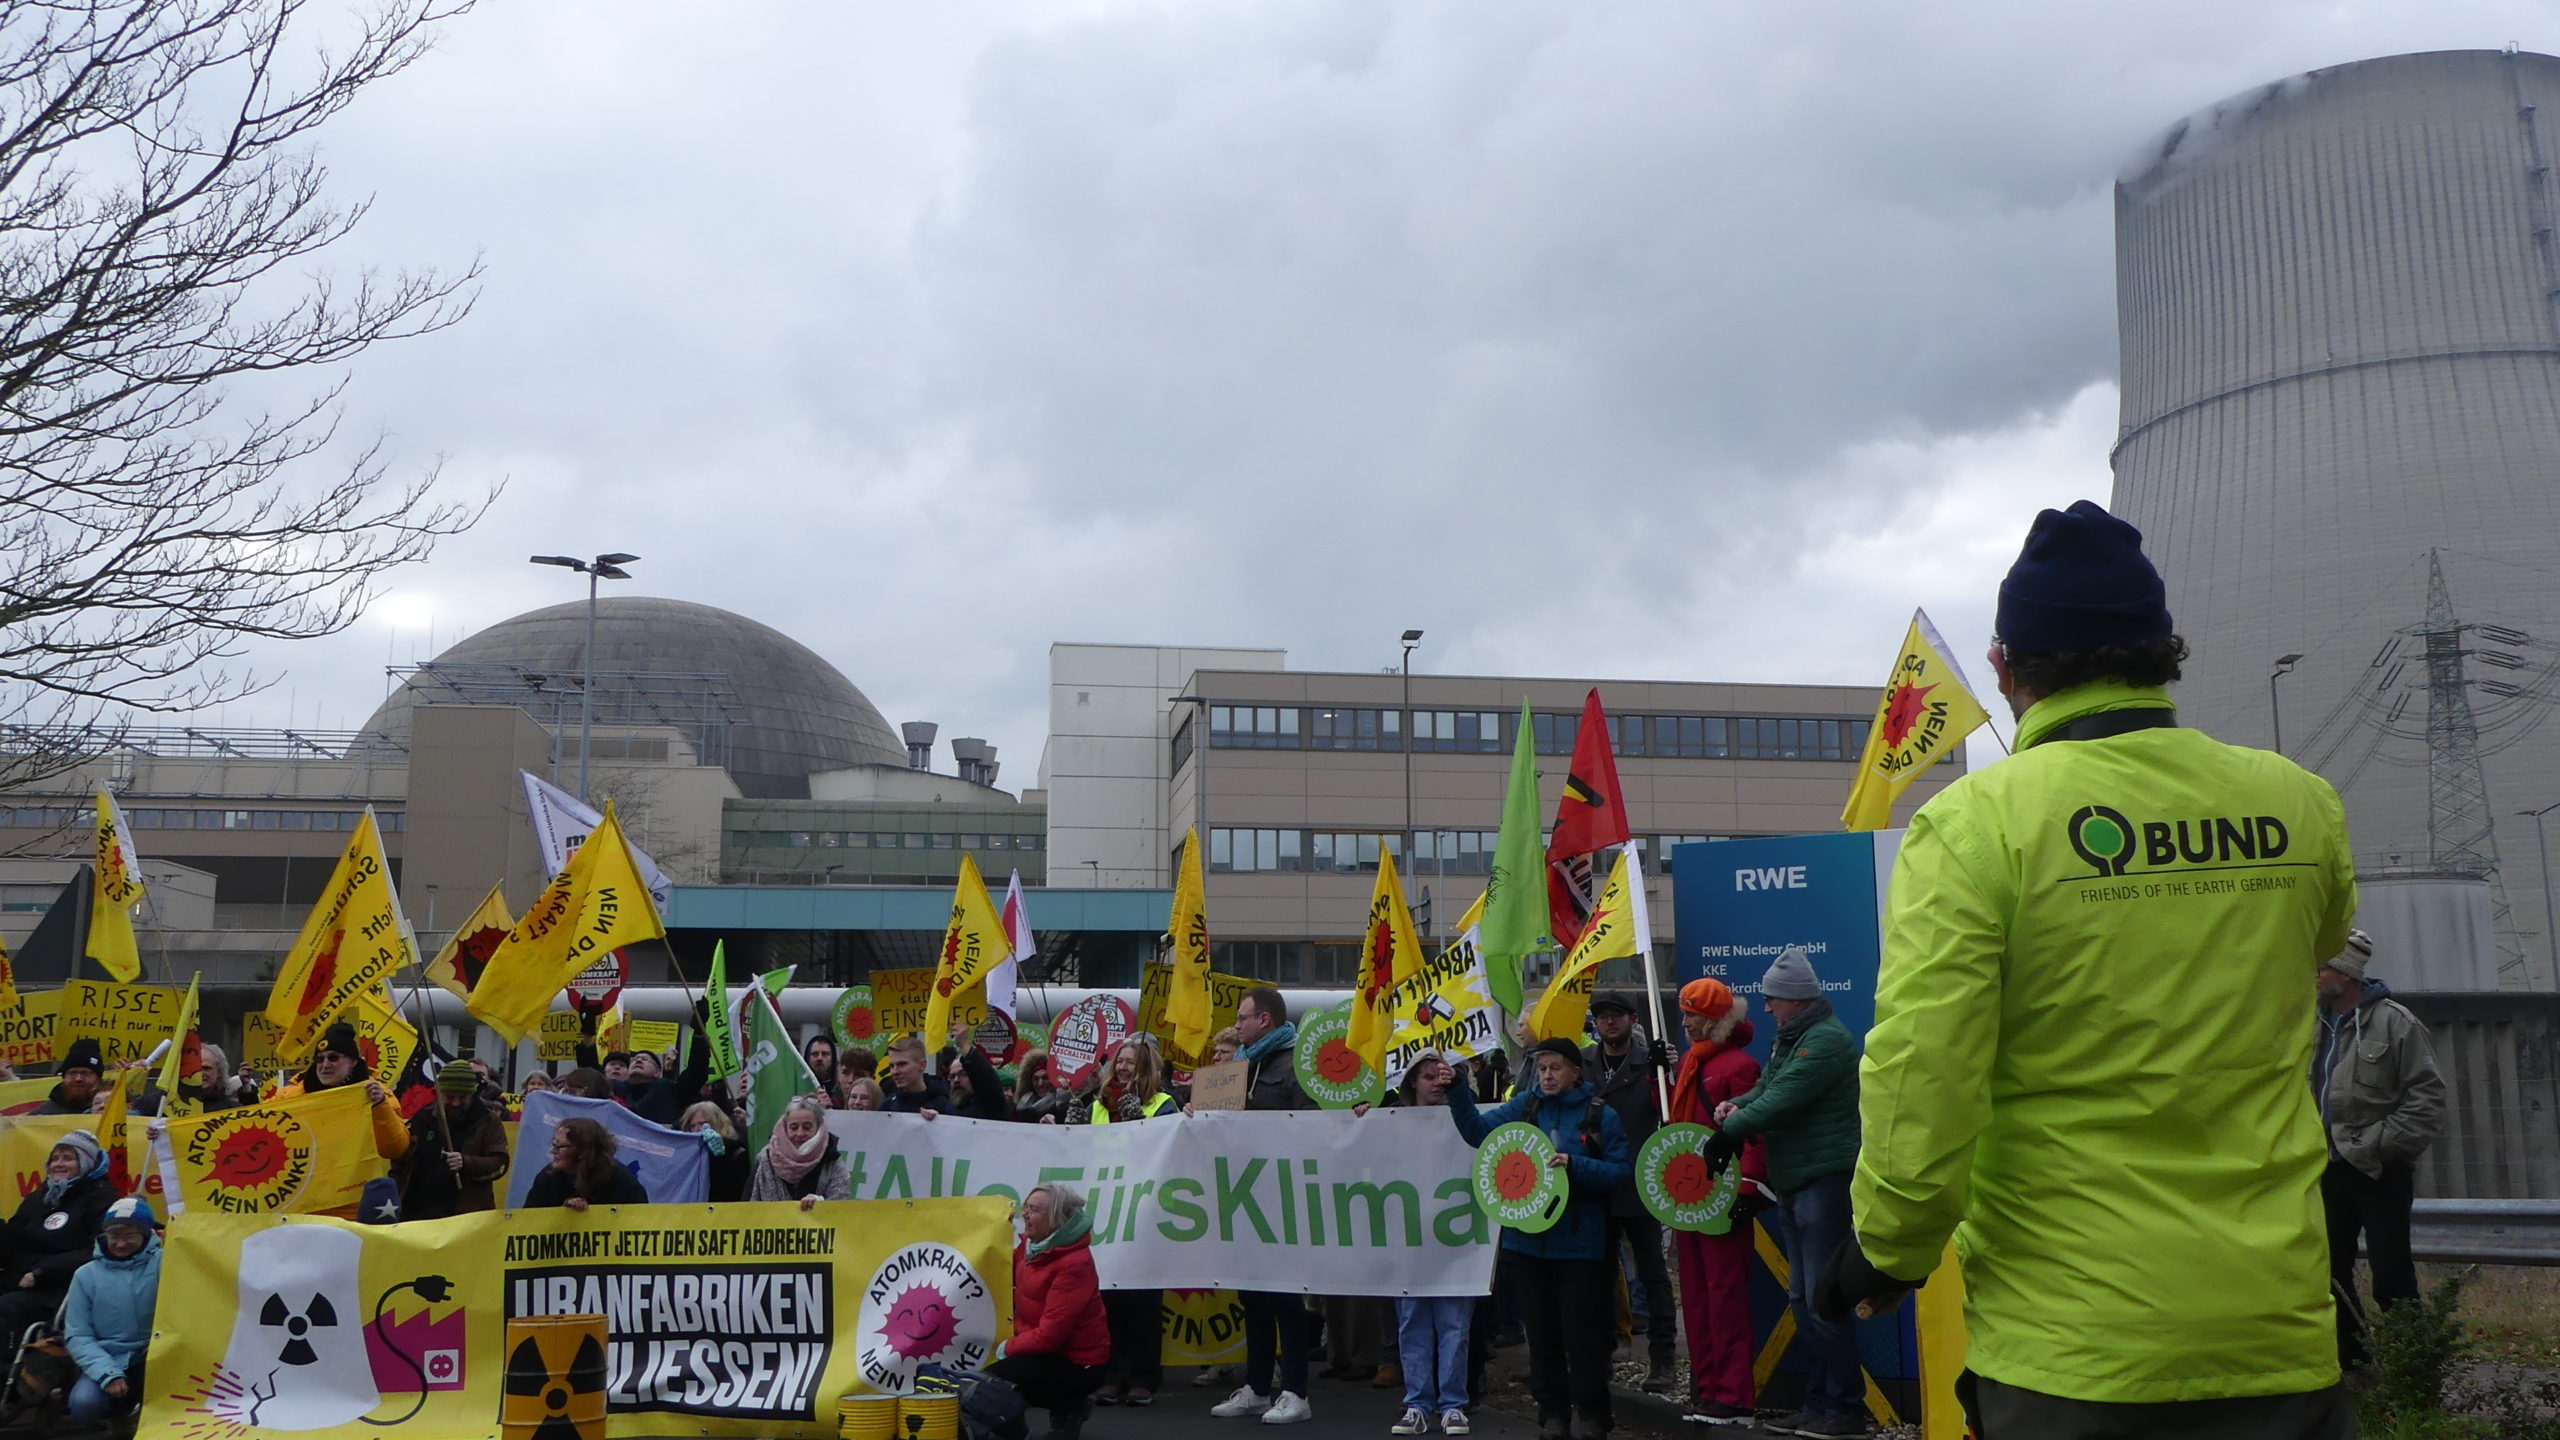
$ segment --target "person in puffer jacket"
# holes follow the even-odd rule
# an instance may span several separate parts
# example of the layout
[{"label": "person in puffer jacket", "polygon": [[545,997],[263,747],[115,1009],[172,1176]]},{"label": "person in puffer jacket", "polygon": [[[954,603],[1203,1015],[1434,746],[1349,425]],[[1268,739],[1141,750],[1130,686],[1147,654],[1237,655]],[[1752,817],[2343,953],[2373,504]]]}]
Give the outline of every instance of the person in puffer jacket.
[{"label": "person in puffer jacket", "polygon": [[1527,1120],[1546,1134],[1557,1150],[1555,1163],[1567,1173],[1567,1205],[1553,1227],[1535,1234],[1505,1228],[1499,1246],[1512,1257],[1530,1352],[1529,1388],[1538,1408],[1542,1440],[1561,1440],[1579,1414],[1575,1440],[1599,1440],[1611,1429],[1610,1353],[1614,1345],[1614,1273],[1606,1241],[1610,1199],[1632,1177],[1631,1148],[1614,1112],[1583,1082],[1584,1054],[1571,1040],[1556,1036],[1530,1048],[1535,1080],[1508,1102],[1481,1113],[1466,1085],[1450,1085],[1446,1098],[1457,1128],[1470,1145],[1480,1145],[1491,1131],[1509,1122]]},{"label": "person in puffer jacket", "polygon": [[141,1399],[143,1362],[151,1336],[161,1258],[156,1218],[146,1200],[129,1196],[109,1205],[93,1258],[73,1276],[65,1319],[65,1345],[81,1373],[68,1395],[69,1416],[76,1421],[96,1421],[135,1407]]},{"label": "person in puffer jacket", "polygon": [[1023,1238],[1015,1253],[1015,1333],[998,1347],[985,1372],[1013,1384],[1026,1404],[1050,1411],[1050,1440],[1077,1440],[1111,1356],[1111,1337],[1090,1245],[1091,1220],[1082,1191],[1062,1183],[1037,1186],[1020,1203]]}]

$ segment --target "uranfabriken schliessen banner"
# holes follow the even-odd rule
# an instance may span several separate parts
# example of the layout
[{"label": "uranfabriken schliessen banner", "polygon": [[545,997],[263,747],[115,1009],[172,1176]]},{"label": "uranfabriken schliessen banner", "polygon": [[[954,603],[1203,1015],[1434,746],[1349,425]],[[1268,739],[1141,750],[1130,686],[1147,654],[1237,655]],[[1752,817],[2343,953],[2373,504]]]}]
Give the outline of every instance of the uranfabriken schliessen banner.
[{"label": "uranfabriken schliessen banner", "polygon": [[991,1194],[1015,1198],[1042,1182],[1065,1181],[1085,1189],[1092,1217],[1092,1249],[1105,1288],[1229,1289],[1339,1295],[1478,1295],[1489,1291],[1496,1235],[1472,1196],[1473,1153],[1443,1108],[1369,1111],[1207,1112],[1096,1126],[1026,1125],[870,1112],[835,1112],[828,1117],[860,1200]]}]

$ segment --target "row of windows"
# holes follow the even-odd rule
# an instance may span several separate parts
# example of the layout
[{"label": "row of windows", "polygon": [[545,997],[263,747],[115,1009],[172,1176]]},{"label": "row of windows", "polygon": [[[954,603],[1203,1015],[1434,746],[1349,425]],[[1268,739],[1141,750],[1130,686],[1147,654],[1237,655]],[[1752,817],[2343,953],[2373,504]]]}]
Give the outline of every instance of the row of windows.
[{"label": "row of windows", "polygon": [[930,832],[736,831],[729,834],[726,843],[730,849],[771,848],[851,848],[887,849],[1037,850],[1043,848],[1044,837],[1037,834],[995,834]]},{"label": "row of windows", "polygon": [[[137,831],[184,829],[211,830],[266,830],[352,832],[361,820],[362,811],[242,810],[207,810],[136,807],[125,810],[127,823]],[[0,807],[0,825],[51,828],[94,824],[94,807],[84,806]],[[405,815],[398,811],[376,811],[377,826],[387,833],[405,829]]]},{"label": "row of windows", "polygon": [[[1517,715],[1500,711],[1274,707],[1210,705],[1209,736],[1212,748],[1344,750],[1498,754],[1511,750],[1517,726]],[[1856,761],[1863,751],[1871,721],[1863,718],[1718,716],[1698,715],[1613,715],[1608,718],[1613,753],[1620,756],[1668,758],[1724,758]],[[1575,747],[1581,716],[1577,713],[1532,712],[1534,750],[1545,755],[1569,755]],[[1174,763],[1177,769],[1190,757],[1193,741],[1187,724],[1174,738]]]},{"label": "row of windows", "polygon": [[[1211,965],[1216,972],[1285,986],[1334,987],[1356,983],[1362,959],[1361,945],[1298,941],[1235,941],[1211,944]],[[1642,984],[1641,961],[1633,957],[1603,962],[1595,979],[1602,988],[1625,988]],[[1664,974],[1671,973],[1671,957],[1663,941],[1656,946]],[[1554,957],[1548,958],[1532,980],[1543,979],[1552,967]],[[1455,914],[1443,917],[1443,924],[1455,923]]]},{"label": "row of windows", "polygon": [[[1381,852],[1395,855],[1400,874],[1488,876],[1498,841],[1498,831],[1423,831],[1413,834],[1409,863],[1402,836],[1394,833],[1310,831],[1287,828],[1213,827],[1209,832],[1207,869],[1219,873],[1376,873]],[[1685,834],[1644,837],[1648,867],[1659,873],[1669,871],[1674,846],[1743,836]]]}]

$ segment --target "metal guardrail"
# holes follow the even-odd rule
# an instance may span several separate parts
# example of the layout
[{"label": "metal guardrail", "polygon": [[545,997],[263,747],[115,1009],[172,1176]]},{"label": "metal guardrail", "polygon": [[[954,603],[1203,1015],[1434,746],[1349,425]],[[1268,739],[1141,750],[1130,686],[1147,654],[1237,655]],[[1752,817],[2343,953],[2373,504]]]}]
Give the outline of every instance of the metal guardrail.
[{"label": "metal guardrail", "polygon": [[2412,1246],[2415,1259],[2428,1262],[2560,1266],[2560,1200],[2419,1199],[2413,1204]]}]

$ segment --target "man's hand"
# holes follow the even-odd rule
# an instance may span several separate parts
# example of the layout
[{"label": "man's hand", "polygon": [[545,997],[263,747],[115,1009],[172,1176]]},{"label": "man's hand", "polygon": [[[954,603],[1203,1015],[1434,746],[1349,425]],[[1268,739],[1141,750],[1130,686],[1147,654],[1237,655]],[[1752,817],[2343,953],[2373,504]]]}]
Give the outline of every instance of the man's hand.
[{"label": "man's hand", "polygon": [[449,1169],[458,1175],[463,1168],[464,1156],[458,1152],[447,1150],[444,1154],[446,1163]]},{"label": "man's hand", "polygon": [[381,1106],[387,1098],[384,1088],[377,1081],[369,1080],[365,1083],[364,1092],[368,1106]]},{"label": "man's hand", "polygon": [[1718,1126],[1722,1126],[1737,1109],[1736,1102],[1728,1100],[1720,1103],[1715,1107],[1712,1117],[1712,1122]]},{"label": "man's hand", "polygon": [[1569,1168],[1569,1156],[1561,1150],[1551,1156],[1548,1168],[1563,1170]]},{"label": "man's hand", "polygon": [[813,1211],[818,1201],[818,1197],[812,1194],[802,1196],[798,1202],[799,1208],[804,1214]]},{"label": "man's hand", "polygon": [[974,1028],[963,1020],[954,1019],[949,1026],[948,1043],[953,1050],[963,1050],[973,1042]]},{"label": "man's hand", "polygon": [[925,1121],[932,1121],[938,1118],[938,1112],[931,1108],[923,1108],[917,1112]]},{"label": "man's hand", "polygon": [[1884,1275],[1867,1260],[1853,1233],[1838,1249],[1812,1290],[1815,1314],[1836,1324],[1853,1318],[1868,1319],[1891,1313],[1907,1296],[1926,1283],[1925,1277],[1915,1282]]}]

